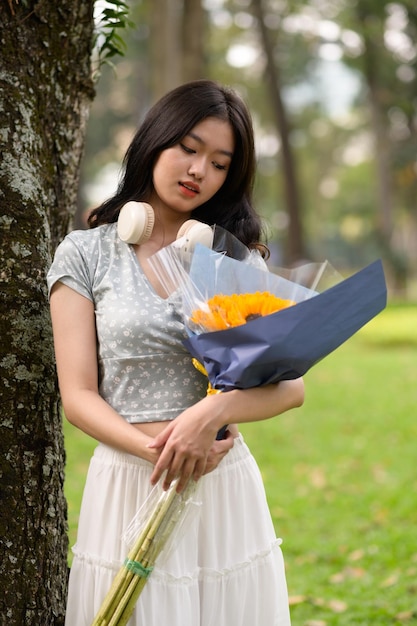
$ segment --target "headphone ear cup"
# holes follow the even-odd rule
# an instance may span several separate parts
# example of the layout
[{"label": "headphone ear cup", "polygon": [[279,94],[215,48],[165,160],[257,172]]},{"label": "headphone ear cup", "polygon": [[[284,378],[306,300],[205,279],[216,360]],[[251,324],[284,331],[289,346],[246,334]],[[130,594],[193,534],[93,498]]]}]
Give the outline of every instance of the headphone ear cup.
[{"label": "headphone ear cup", "polygon": [[200,243],[208,248],[212,248],[214,235],[212,227],[197,220],[190,219],[183,223],[177,234],[177,240],[184,236],[185,242],[181,247],[181,251],[186,254],[192,254],[196,244]]},{"label": "headphone ear cup", "polygon": [[129,201],[122,208],[119,214],[117,228],[120,239],[126,243],[140,245],[150,238],[153,228],[155,219],[153,210],[151,205],[143,202]]}]

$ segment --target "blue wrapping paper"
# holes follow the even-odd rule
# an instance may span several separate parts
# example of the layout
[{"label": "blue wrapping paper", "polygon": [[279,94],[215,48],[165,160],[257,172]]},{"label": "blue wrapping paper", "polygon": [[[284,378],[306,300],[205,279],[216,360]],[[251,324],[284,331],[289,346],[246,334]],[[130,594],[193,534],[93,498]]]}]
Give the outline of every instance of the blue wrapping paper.
[{"label": "blue wrapping paper", "polygon": [[214,388],[224,391],[236,388],[243,389],[301,377],[313,366],[343,343],[386,307],[387,290],[381,261],[376,261],[367,267],[320,294],[314,296],[291,307],[233,328],[190,336],[184,343],[190,353],[202,363],[206,369],[210,382]]}]

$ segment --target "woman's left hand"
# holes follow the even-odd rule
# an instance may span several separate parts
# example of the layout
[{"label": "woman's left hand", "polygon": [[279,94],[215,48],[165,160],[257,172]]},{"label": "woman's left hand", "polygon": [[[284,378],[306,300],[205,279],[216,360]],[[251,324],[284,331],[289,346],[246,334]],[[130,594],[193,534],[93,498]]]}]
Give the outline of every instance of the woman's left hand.
[{"label": "woman's left hand", "polygon": [[206,467],[204,473],[204,475],[214,470],[219,464],[226,455],[232,448],[234,444],[234,439],[236,435],[232,434],[231,430],[227,429],[225,433],[225,438],[220,440],[215,440],[209,452],[207,459]]}]

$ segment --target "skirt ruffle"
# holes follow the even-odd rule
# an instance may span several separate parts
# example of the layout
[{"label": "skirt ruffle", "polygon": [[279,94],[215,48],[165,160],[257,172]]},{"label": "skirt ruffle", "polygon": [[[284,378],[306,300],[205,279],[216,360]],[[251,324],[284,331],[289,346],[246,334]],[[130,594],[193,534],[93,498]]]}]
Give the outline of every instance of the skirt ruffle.
[{"label": "skirt ruffle", "polygon": [[[189,517],[168,553],[154,569],[139,599],[129,626],[289,626],[290,622],[284,564],[280,546],[281,540],[276,538],[259,469],[241,436],[218,468],[200,480]],[[66,626],[90,626],[118,570],[125,559],[129,550],[122,540],[123,534],[151,490],[149,479],[153,465],[143,460],[100,444],[96,449],[90,465],[82,502],[77,539],[70,576]]]}]

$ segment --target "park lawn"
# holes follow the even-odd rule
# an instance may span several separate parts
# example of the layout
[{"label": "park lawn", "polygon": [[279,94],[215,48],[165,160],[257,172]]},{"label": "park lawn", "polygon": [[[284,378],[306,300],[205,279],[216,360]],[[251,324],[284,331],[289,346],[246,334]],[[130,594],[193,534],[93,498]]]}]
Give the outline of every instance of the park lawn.
[{"label": "park lawn", "polygon": [[[283,550],[286,564],[293,626],[379,626],[398,624],[417,624],[417,480],[416,459],[417,421],[415,416],[417,404],[417,306],[390,306],[347,343],[314,367],[305,377],[306,395],[304,406],[272,420],[246,425],[241,429],[261,468],[277,534],[283,538]],[[70,544],[74,543],[81,493],[90,454],[95,443],[66,423],[67,473],[66,490],[69,506],[69,526]]]}]

